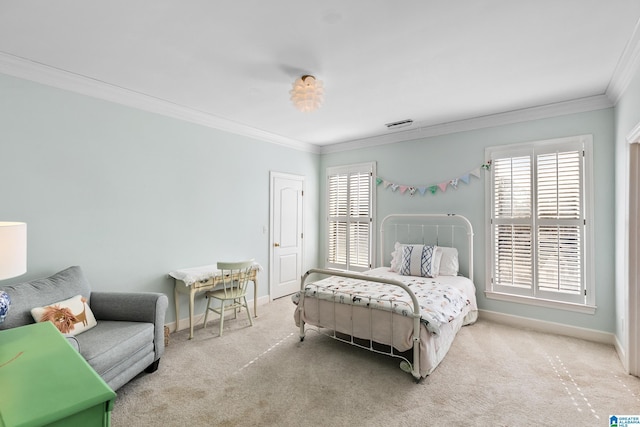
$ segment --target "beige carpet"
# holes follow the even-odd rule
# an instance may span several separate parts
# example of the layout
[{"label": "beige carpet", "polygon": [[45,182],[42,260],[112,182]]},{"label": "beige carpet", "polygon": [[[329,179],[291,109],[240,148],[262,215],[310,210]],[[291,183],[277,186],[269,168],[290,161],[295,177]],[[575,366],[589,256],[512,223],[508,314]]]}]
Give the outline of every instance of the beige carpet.
[{"label": "beige carpet", "polygon": [[608,426],[609,414],[640,415],[640,379],[625,375],[613,347],[564,337],[520,330],[482,320],[461,330],[446,358],[430,376],[415,384],[412,377],[399,369],[399,360],[370,353],[312,332],[301,343],[292,317],[294,306],[287,297],[259,307],[259,316],[250,328],[246,319],[225,321],[225,334],[217,337],[217,320],[210,322],[206,330],[196,328],[194,340],[188,341],[186,330],[171,334],[170,343],[156,373],[141,375],[119,390],[112,417],[112,426],[452,426],[456,425],[475,426]]}]

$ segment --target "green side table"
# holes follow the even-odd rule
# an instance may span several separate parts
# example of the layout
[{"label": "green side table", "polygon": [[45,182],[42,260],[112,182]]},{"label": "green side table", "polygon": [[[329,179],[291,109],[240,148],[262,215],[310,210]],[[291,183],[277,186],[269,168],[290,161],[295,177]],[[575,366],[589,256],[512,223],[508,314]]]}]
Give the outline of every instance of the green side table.
[{"label": "green side table", "polygon": [[116,394],[67,341],[51,322],[43,322],[6,330],[0,332],[0,427],[31,426],[83,426],[109,426],[111,412]]}]

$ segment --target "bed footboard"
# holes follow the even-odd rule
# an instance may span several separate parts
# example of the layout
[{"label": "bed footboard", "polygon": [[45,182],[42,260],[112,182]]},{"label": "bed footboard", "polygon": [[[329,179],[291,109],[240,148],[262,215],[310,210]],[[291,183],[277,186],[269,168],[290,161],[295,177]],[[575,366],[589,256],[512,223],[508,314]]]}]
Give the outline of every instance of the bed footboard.
[{"label": "bed footboard", "polygon": [[[323,333],[335,339],[371,351],[402,359],[400,366],[402,370],[409,373],[419,382],[422,377],[420,373],[420,332],[421,328],[419,303],[417,297],[407,285],[394,279],[381,278],[348,272],[322,269],[311,269],[304,274],[301,281],[300,301],[298,302],[299,334],[301,342],[305,337],[305,304],[318,304],[314,311],[320,317],[321,305],[330,307],[331,313],[328,319],[318,320],[313,326],[330,330],[331,333]],[[403,337],[410,339],[413,360],[410,360],[394,349],[394,343],[402,341],[397,323],[393,320],[399,315],[390,310],[373,308],[374,304],[370,297],[362,297],[351,293],[348,298],[358,299],[358,304],[344,304],[343,300],[345,295],[330,289],[320,297],[320,286],[315,284],[307,285],[306,280],[313,274],[342,277],[386,284],[400,287],[406,291],[410,297],[412,302],[406,317],[410,318],[413,325],[410,337]],[[306,300],[308,286],[315,286],[315,293],[312,287],[310,292],[319,297]],[[380,343],[390,346],[388,351],[374,347],[374,343]],[[373,323],[379,324],[387,318],[389,322],[387,326],[372,328]],[[355,324],[354,318],[368,317],[365,322]],[[360,340],[364,340],[369,345],[362,345]],[[393,304],[394,300],[388,299],[389,305]],[[350,323],[350,328],[344,325]],[[378,297],[375,302],[380,302]]]}]

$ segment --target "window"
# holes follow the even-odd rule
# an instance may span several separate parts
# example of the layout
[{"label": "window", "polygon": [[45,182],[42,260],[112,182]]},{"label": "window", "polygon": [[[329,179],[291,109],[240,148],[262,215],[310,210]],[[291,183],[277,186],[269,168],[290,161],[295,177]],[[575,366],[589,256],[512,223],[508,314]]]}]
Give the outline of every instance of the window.
[{"label": "window", "polygon": [[333,167],[327,169],[327,260],[327,267],[360,271],[371,268],[372,264],[374,195],[373,181],[375,173],[375,163],[362,164]]},{"label": "window", "polygon": [[594,291],[590,258],[592,251],[591,226],[591,196],[592,192],[591,167],[592,136],[580,136],[555,140],[488,148],[486,154],[491,163],[487,192],[490,223],[488,233],[491,244],[488,255],[490,268],[487,283],[487,297],[594,313]]}]

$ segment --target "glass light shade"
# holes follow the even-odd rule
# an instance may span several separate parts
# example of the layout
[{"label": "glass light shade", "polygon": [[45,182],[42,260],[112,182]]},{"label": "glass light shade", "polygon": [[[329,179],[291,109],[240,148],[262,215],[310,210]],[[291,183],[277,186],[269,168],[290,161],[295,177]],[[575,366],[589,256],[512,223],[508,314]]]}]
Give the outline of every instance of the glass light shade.
[{"label": "glass light shade", "polygon": [[15,277],[26,273],[27,255],[27,227],[26,223],[16,222],[0,222],[0,280]]},{"label": "glass light shade", "polygon": [[297,79],[293,84],[293,88],[290,92],[292,102],[297,109],[303,112],[310,112],[319,108],[322,104],[324,96],[324,90],[322,81],[318,80],[313,76],[306,75]]}]

